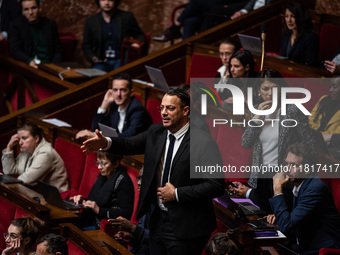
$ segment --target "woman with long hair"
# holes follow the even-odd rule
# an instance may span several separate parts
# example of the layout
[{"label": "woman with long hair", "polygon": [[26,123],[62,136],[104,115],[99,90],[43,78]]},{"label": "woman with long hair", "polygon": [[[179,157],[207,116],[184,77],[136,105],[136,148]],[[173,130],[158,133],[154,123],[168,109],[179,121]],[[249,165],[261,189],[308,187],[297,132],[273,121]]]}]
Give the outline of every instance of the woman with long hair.
[{"label": "woman with long hair", "polygon": [[[258,82],[255,87],[258,94],[258,104],[254,106],[255,109],[264,111],[272,108],[273,112],[269,114],[261,115],[252,113],[249,125],[246,129],[242,137],[242,146],[246,149],[253,148],[253,160],[252,165],[259,167],[279,167],[284,164],[288,146],[291,144],[299,141],[307,143],[310,147],[315,148],[315,144],[311,130],[308,124],[308,119],[295,105],[289,104],[286,107],[286,113],[284,116],[281,111],[281,89],[287,85],[281,74],[277,71],[273,69],[265,69],[260,72]],[[243,197],[249,198],[262,209],[270,213],[271,210],[268,199],[273,196],[272,174],[269,170],[267,174],[260,175],[258,172],[252,172],[248,181],[249,186],[245,186],[236,181],[237,188],[230,187],[231,190]],[[288,191],[286,195],[292,195]],[[276,105],[273,104],[276,100]]]},{"label": "woman with long hair", "polygon": [[285,11],[285,15],[284,30],[281,37],[281,55],[287,57],[291,60],[295,62],[311,66],[318,66],[318,62],[319,40],[318,36],[313,30],[310,15],[308,11],[301,2],[296,1],[292,1],[287,4]]}]

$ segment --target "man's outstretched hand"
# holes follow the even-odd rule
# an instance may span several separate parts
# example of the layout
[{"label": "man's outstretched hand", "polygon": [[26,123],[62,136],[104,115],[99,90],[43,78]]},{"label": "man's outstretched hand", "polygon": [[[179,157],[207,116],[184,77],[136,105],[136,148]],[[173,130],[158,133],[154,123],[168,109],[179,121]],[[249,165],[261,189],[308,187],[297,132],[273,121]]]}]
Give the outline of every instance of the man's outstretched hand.
[{"label": "man's outstretched hand", "polygon": [[82,151],[88,154],[92,152],[92,151],[96,151],[100,149],[101,148],[105,148],[107,145],[107,139],[100,133],[98,129],[96,129],[95,132],[95,137],[89,139],[83,142],[83,144],[81,147]]}]

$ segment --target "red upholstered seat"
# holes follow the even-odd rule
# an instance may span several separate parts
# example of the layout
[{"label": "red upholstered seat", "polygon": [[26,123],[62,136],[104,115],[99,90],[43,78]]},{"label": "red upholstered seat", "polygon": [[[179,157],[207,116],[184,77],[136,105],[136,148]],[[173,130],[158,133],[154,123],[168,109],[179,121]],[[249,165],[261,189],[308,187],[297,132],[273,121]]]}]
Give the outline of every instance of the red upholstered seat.
[{"label": "red upholstered seat", "polygon": [[223,161],[224,166],[230,166],[235,168],[236,172],[229,172],[231,171],[225,173],[226,180],[232,179],[235,181],[240,181],[244,182],[249,178],[249,173],[244,172],[244,173],[239,172],[241,169],[241,167],[250,166],[252,162],[252,149],[244,149],[241,142],[243,131],[239,130],[240,129],[233,128],[228,125],[221,125],[218,132],[217,139],[217,143],[219,147]]},{"label": "red upholstered seat", "polygon": [[64,199],[73,195],[77,194],[82,178],[85,164],[86,154],[82,152],[79,145],[74,144],[64,140],[56,138],[54,148],[59,154],[63,160],[66,168],[70,185],[70,190],[65,192],[61,194]]},{"label": "red upholstered seat", "polygon": [[[0,199],[0,210],[1,214],[0,221],[0,233],[7,233],[7,230],[10,223],[15,217],[15,215],[16,207],[12,204],[5,200],[1,198]],[[0,238],[0,249],[4,249],[5,247],[5,242],[4,238]]]},{"label": "red upholstered seat", "polygon": [[319,59],[322,60],[332,60],[333,55],[334,55],[336,50],[340,43],[340,37],[334,35],[339,35],[340,33],[340,26],[336,26],[331,24],[326,24],[326,23],[322,25],[320,34],[319,39],[320,37],[319,48]]},{"label": "red upholstered seat", "polygon": [[86,156],[86,158],[85,165],[82,179],[79,188],[78,192],[84,197],[86,198],[88,195],[98,176],[100,172],[98,168],[95,163],[96,159],[97,160],[96,156],[94,152],[93,152]]},{"label": "red upholstered seat", "polygon": [[132,223],[137,224],[138,224],[138,221],[136,219],[137,213],[137,209],[139,198],[139,193],[137,181],[136,177],[139,176],[139,172],[131,168],[127,168],[127,172],[129,176],[130,177],[134,187],[134,204],[133,213],[130,220],[131,220]]},{"label": "red upholstered seat", "polygon": [[304,88],[308,89],[310,91],[311,95],[311,99],[306,103],[303,105],[305,106],[307,110],[311,111],[323,95],[328,95],[330,87],[328,85],[325,80],[306,79],[305,81]]},{"label": "red upholstered seat", "polygon": [[68,253],[74,255],[86,255],[88,254],[84,252],[74,244],[72,242],[68,241],[67,240],[68,249]]},{"label": "red upholstered seat", "polygon": [[160,107],[160,101],[159,101],[152,99],[149,98],[147,99],[146,108],[150,114],[151,117],[153,121],[153,123],[160,123],[162,122],[161,115],[157,108],[159,105]]},{"label": "red upholstered seat", "polygon": [[319,255],[339,255],[340,253],[340,249],[325,248],[322,248],[321,250],[320,248]]},{"label": "red upholstered seat", "polygon": [[63,51],[63,61],[65,62],[70,61],[74,61],[74,53],[76,49],[77,43],[78,41],[75,35],[76,34],[64,32],[66,33],[59,33],[59,37],[60,41]]},{"label": "red upholstered seat", "polygon": [[222,65],[220,59],[216,57],[193,54],[191,60],[188,79],[186,83],[190,84],[190,78],[213,78],[216,76],[218,68]]}]

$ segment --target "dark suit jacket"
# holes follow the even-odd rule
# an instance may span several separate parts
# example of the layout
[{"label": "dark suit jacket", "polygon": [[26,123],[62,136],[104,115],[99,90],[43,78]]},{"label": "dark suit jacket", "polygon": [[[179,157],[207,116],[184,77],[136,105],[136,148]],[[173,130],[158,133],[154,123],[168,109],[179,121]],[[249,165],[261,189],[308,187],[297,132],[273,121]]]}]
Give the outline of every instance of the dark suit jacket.
[{"label": "dark suit jacket", "polygon": [[[95,56],[102,60],[105,58],[103,46],[102,25],[102,16],[101,12],[87,19],[85,25],[83,37],[83,41],[82,48],[85,56],[88,61],[92,63],[92,58]],[[116,9],[113,18],[117,28],[118,34],[118,40],[120,45],[125,37],[133,37],[138,40],[145,42],[145,36],[143,32],[140,28],[133,14],[129,12]]]},{"label": "dark suit jacket", "polygon": [[[149,113],[134,96],[133,96],[129,105],[127,109],[123,128],[123,132],[118,134],[121,137],[126,137],[133,136],[146,130],[147,130],[152,123],[152,119]],[[118,131],[119,114],[118,107],[115,103],[111,103],[109,111],[103,114],[95,114],[94,119],[92,123],[91,130],[95,132],[95,129],[99,129],[98,122],[114,128]]]},{"label": "dark suit jacket", "polygon": [[287,48],[290,41],[290,37],[287,33],[283,32],[281,38],[281,55],[287,57],[294,62],[303,64],[311,66],[318,66],[319,39],[317,34],[313,31],[309,31],[304,34],[300,39],[295,42],[288,56],[286,54]]},{"label": "dark suit jacket", "polygon": [[[33,57],[34,44],[30,28],[30,25],[26,18],[22,16],[14,21],[12,23],[10,27],[10,48],[11,56],[16,59],[24,62],[28,64]],[[56,23],[53,20],[42,17],[40,17],[40,22],[43,36],[47,45],[48,55],[52,63],[62,62],[62,48],[60,42]]]},{"label": "dark suit jacket", "polygon": [[295,206],[293,210],[289,211],[286,203],[282,195],[274,196],[270,200],[278,224],[281,231],[287,234],[294,230],[299,241],[300,247],[303,252],[302,254],[319,254],[319,248],[340,248],[340,216],[334,203],[333,197],[328,187],[318,178],[308,178],[303,182],[297,197],[294,202]]},{"label": "dark suit jacket", "polygon": [[21,13],[21,9],[19,3],[15,0],[2,0],[2,3],[0,11],[1,15],[0,30],[0,32],[5,31],[8,33],[9,32],[10,24],[15,18],[20,17]]},{"label": "dark suit jacket", "polygon": [[[174,201],[164,204],[168,209],[168,217],[177,238],[184,239],[195,238],[208,235],[216,228],[216,222],[212,202],[212,198],[221,196],[224,192],[224,179],[211,179],[212,175],[207,175],[211,178],[190,178],[190,171],[195,171],[189,167],[204,165],[222,165],[222,160],[217,145],[210,135],[203,131],[193,126],[192,125],[183,139],[179,148],[172,162],[170,178],[170,182],[177,188],[179,202]],[[157,201],[156,193],[157,187],[157,173],[165,145],[167,135],[167,131],[162,124],[153,124],[148,130],[136,136],[128,138],[112,138],[113,144],[109,150],[112,153],[131,154],[129,155],[145,153],[143,181],[139,199],[137,217],[139,218],[148,212],[151,203],[156,205]],[[200,139],[190,139],[195,132],[195,137],[200,137]]]}]

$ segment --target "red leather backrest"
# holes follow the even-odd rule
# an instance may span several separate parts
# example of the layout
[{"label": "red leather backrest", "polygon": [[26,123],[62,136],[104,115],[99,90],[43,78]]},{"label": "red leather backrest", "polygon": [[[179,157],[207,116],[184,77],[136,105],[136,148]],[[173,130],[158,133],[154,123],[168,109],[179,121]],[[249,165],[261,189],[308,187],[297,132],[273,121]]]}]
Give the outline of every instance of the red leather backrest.
[{"label": "red leather backrest", "polygon": [[93,152],[86,156],[86,158],[85,165],[82,179],[80,185],[79,190],[79,194],[86,198],[88,195],[98,176],[100,172],[94,161],[98,160],[97,159],[96,156],[94,152]]}]

